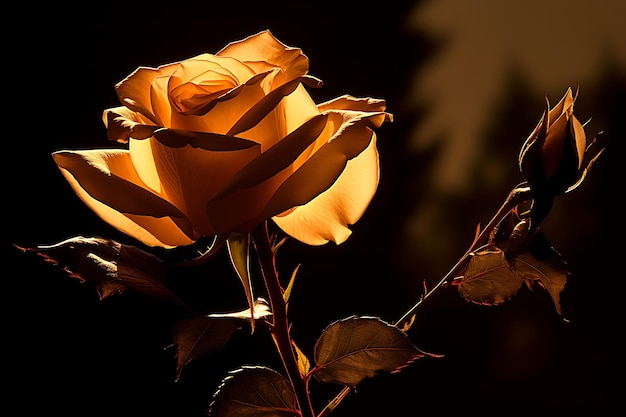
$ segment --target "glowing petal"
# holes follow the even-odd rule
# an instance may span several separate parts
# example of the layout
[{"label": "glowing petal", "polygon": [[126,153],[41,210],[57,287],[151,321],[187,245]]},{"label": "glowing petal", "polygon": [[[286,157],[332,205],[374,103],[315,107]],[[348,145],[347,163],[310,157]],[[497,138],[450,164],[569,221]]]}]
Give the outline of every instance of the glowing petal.
[{"label": "glowing petal", "polygon": [[254,186],[276,174],[293,163],[298,157],[321,133],[326,125],[327,115],[318,115],[302,125],[297,129],[268,150],[252,161],[230,179],[212,199],[215,200],[220,198],[239,188]]},{"label": "glowing petal", "polygon": [[229,91],[257,76],[248,66],[235,59],[227,57],[221,57],[209,54],[204,54],[197,57],[183,61],[169,79],[168,90],[170,99],[180,113],[199,115],[205,113],[215,105],[215,101]]},{"label": "glowing petal", "polygon": [[370,143],[373,137],[373,132],[370,126],[380,124],[384,118],[383,114],[372,115],[362,118],[357,117],[352,113],[343,114],[344,122],[338,130],[336,135],[322,147],[281,185],[266,206],[262,217],[267,218],[297,206],[306,204],[318,195],[331,187],[345,168],[347,161],[361,153]]},{"label": "glowing petal", "polygon": [[242,232],[247,232],[249,227],[265,219],[260,217],[264,206],[280,185],[294,170],[294,161],[309,148],[324,129],[328,115],[319,115],[310,120],[267,151],[252,160],[229,180],[208,202],[206,208],[207,214],[218,233],[233,229]]},{"label": "glowing petal", "polygon": [[285,232],[301,242],[312,245],[321,245],[333,240],[337,244],[343,243],[352,233],[347,226],[356,223],[362,216],[374,195],[379,181],[379,164],[375,136],[374,134],[368,148],[347,163],[345,169],[331,188],[324,192],[308,203],[295,209],[286,215],[273,217],[274,222]]},{"label": "glowing petal", "polygon": [[227,134],[233,136],[252,128],[258,123],[277,106],[280,101],[286,96],[290,94],[297,88],[300,83],[300,78],[292,80],[267,94],[252,107],[232,126]]},{"label": "glowing petal", "polygon": [[309,64],[308,59],[299,48],[289,47],[279,41],[267,30],[239,41],[231,43],[216,54],[222,56],[229,56],[240,60],[251,66],[255,63],[261,66],[260,68],[254,68],[257,73],[265,67],[279,67],[283,70],[277,77],[276,81],[280,84],[285,82],[305,75],[308,71]]},{"label": "glowing petal", "polygon": [[568,88],[565,94],[555,106],[549,111],[548,122],[550,125],[554,123],[554,121],[569,109],[574,103],[575,99],[572,94],[571,88]]},{"label": "glowing petal", "polygon": [[156,124],[160,124],[155,116],[155,112],[153,108],[151,95],[151,86],[154,79],[158,77],[168,77],[176,68],[179,63],[173,63],[156,68],[140,67],[137,69],[116,85],[116,90],[121,103],[130,109],[142,114]]},{"label": "glowing petal", "polygon": [[116,228],[150,246],[172,246],[189,244],[193,233],[188,219],[175,207],[164,199],[142,187],[139,179],[133,168],[128,150],[91,150],[87,151],[56,151],[53,156],[62,173],[79,197],[101,218]]},{"label": "glowing petal", "polygon": [[[318,105],[319,111],[321,112],[333,110],[347,110],[367,112],[384,112],[386,108],[386,101],[382,99],[366,98],[359,98],[348,95],[344,95]],[[387,121],[391,121],[392,117],[389,113]]]},{"label": "glowing petal", "polygon": [[122,143],[127,143],[131,137],[138,139],[143,139],[151,136],[155,130],[159,128],[158,126],[144,124],[140,119],[137,113],[125,107],[122,106],[108,109],[103,112],[103,121],[107,129],[107,135],[109,140],[116,141]]},{"label": "glowing petal", "polygon": [[240,146],[217,150],[199,143],[200,147],[195,147],[190,143],[184,146],[166,146],[158,140],[153,140],[151,144],[152,156],[154,160],[154,165],[159,177],[164,195],[190,219],[196,232],[205,235],[213,235],[223,231],[207,214],[206,205],[212,195],[235,174],[260,154],[260,146],[242,139],[233,138],[233,143]]}]

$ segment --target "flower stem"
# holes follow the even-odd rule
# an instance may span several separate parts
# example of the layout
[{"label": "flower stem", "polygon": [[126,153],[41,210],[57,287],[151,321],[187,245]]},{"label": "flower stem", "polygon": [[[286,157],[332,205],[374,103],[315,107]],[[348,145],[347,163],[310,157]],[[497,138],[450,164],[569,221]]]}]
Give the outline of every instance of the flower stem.
[{"label": "flower stem", "polygon": [[[422,296],[394,325],[396,328],[403,329],[409,325],[421,305],[428,299],[439,289],[446,286],[450,281],[460,273],[465,266],[473,252],[486,240],[494,229],[506,216],[515,207],[531,198],[531,189],[524,184],[520,184],[513,189],[496,213],[485,227],[476,237],[470,246],[457,262],[439,282]],[[327,405],[320,413],[317,417],[325,417],[333,411],[352,389],[349,387],[344,387]]]},{"label": "flower stem", "polygon": [[273,322],[271,334],[288,376],[295,391],[300,410],[303,417],[315,417],[310,400],[307,388],[300,374],[289,331],[289,323],[287,315],[287,306],[283,296],[283,290],[279,280],[275,264],[275,259],[267,228],[267,223],[262,223],[253,230],[251,235],[254,243],[261,269],[262,274],[267,290],[272,312]]},{"label": "flower stem", "polygon": [[418,309],[424,301],[431,297],[434,292],[440,288],[445,286],[460,273],[465,266],[473,252],[485,241],[493,230],[512,209],[530,198],[531,192],[530,187],[524,187],[520,185],[513,189],[497,212],[474,240],[468,249],[458,261],[438,283],[421,297],[419,301],[410,308],[394,325],[399,328],[405,327],[412,319]]}]

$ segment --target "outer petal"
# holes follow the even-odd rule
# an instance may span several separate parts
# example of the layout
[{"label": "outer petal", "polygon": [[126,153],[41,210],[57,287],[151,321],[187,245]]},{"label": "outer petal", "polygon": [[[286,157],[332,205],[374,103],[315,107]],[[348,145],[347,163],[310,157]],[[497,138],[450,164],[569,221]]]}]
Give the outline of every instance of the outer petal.
[{"label": "outer petal", "polygon": [[576,98],[572,94],[571,88],[568,88],[565,94],[555,106],[549,111],[548,118],[549,125],[553,124],[557,118],[567,111],[571,107],[572,107],[574,103]]},{"label": "outer petal", "polygon": [[87,151],[56,151],[53,156],[62,173],[79,197],[98,215],[104,220],[121,231],[150,246],[172,246],[185,245],[192,242],[192,230],[188,219],[172,204],[145,188],[132,167],[129,152],[124,150],[91,150]]},{"label": "outer petal", "polygon": [[360,219],[375,193],[379,179],[379,162],[375,134],[372,134],[372,139],[368,147],[356,157],[347,162],[345,169],[331,188],[322,193],[305,205],[296,208],[287,215],[273,217],[274,222],[284,231],[291,236],[307,244],[314,245],[321,245],[333,240],[337,244],[342,243],[350,236],[351,232],[347,225],[353,224]]},{"label": "outer petal", "polygon": [[[344,95],[320,104],[318,106],[320,112],[332,110],[348,110],[366,112],[384,112],[386,108],[386,101],[382,99],[368,98],[370,97],[360,98],[348,95]],[[392,117],[389,113],[387,121],[391,121]]]},{"label": "outer petal", "polygon": [[[267,218],[277,215],[296,206],[305,205],[332,186],[343,172],[348,161],[358,155],[370,145],[373,137],[371,126],[380,126],[386,117],[384,113],[335,112],[328,114],[334,119],[341,118],[343,121],[332,138],[316,152],[279,187],[264,209],[262,217]],[[327,213],[331,217],[336,217],[336,213]],[[343,210],[339,201],[337,210]],[[362,175],[369,175],[365,171]],[[355,192],[360,193],[359,188]]]},{"label": "outer petal", "polygon": [[153,132],[160,127],[157,126],[144,124],[143,120],[141,120],[140,114],[133,111],[125,107],[122,106],[108,109],[103,112],[103,121],[107,129],[107,135],[109,140],[116,141],[123,143],[127,143],[130,138],[143,139],[152,136]]}]

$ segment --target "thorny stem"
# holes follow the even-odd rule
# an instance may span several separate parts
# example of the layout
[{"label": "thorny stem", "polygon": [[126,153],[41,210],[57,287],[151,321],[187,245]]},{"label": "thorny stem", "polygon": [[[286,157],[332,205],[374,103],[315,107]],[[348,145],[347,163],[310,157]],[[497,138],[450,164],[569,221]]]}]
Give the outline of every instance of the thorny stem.
[{"label": "thorny stem", "polygon": [[529,187],[518,186],[511,191],[502,205],[493,217],[472,243],[465,253],[440,281],[420,298],[420,300],[407,311],[394,325],[401,329],[411,321],[417,310],[425,300],[429,298],[438,289],[445,286],[459,274],[469,260],[472,254],[489,236],[493,230],[504,218],[512,209],[530,198],[531,191]]},{"label": "thorny stem", "polygon": [[[467,263],[475,250],[479,248],[483,242],[487,239],[496,226],[501,222],[512,209],[531,198],[531,189],[525,184],[520,184],[512,190],[500,208],[485,227],[474,240],[470,246],[457,262],[439,282],[422,296],[394,325],[396,328],[403,329],[410,324],[420,306],[439,289],[445,286],[460,273]],[[317,417],[325,417],[336,408],[352,389],[349,387],[344,387],[327,405],[320,413]]]},{"label": "thorny stem", "polygon": [[315,417],[306,385],[300,375],[296,357],[293,349],[289,332],[289,326],[286,303],[283,296],[283,292],[275,265],[275,259],[268,233],[266,223],[262,223],[253,230],[251,235],[257,252],[262,274],[267,290],[272,312],[273,322],[271,334],[291,383],[294,388],[301,413],[303,417]]}]

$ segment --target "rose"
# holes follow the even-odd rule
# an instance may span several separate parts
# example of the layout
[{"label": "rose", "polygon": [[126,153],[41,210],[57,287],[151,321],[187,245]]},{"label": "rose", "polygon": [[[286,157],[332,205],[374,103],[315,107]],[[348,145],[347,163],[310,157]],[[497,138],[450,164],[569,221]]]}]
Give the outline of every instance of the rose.
[{"label": "rose", "polygon": [[546,108],[537,126],[523,144],[519,157],[519,163],[520,171],[533,192],[533,202],[529,213],[534,227],[538,225],[550,211],[555,196],[571,192],[581,184],[593,162],[597,159],[604,149],[597,140],[599,135],[588,144],[584,127],[574,115],[574,104],[578,95],[578,90],[574,96],[570,87],[561,99],[552,109],[546,97]]},{"label": "rose", "polygon": [[258,224],[270,218],[286,233],[303,242],[314,245],[345,241],[351,233],[348,227],[360,218],[373,197],[379,181],[379,163],[374,130],[391,119],[384,100],[343,96],[316,106],[303,85],[320,86],[321,82],[308,74],[308,58],[297,48],[285,46],[267,30],[227,46],[215,54],[206,54],[155,68],[140,67],[115,86],[122,106],[105,110],[103,116],[109,138],[128,145],[127,149],[66,150],[55,152],[53,156],[62,173],[79,197],[104,220],[119,230],[149,246],[171,247],[189,244],[202,236],[248,233]]},{"label": "rose", "polygon": [[522,147],[519,158],[520,170],[530,187],[542,194],[559,195],[567,192],[570,187],[575,184],[582,174],[583,159],[587,143],[585,131],[581,123],[574,115],[574,103],[577,98],[572,95],[572,91],[569,87],[565,94],[555,107],[550,109],[549,102],[546,98],[546,108],[538,125],[529,136]]}]

